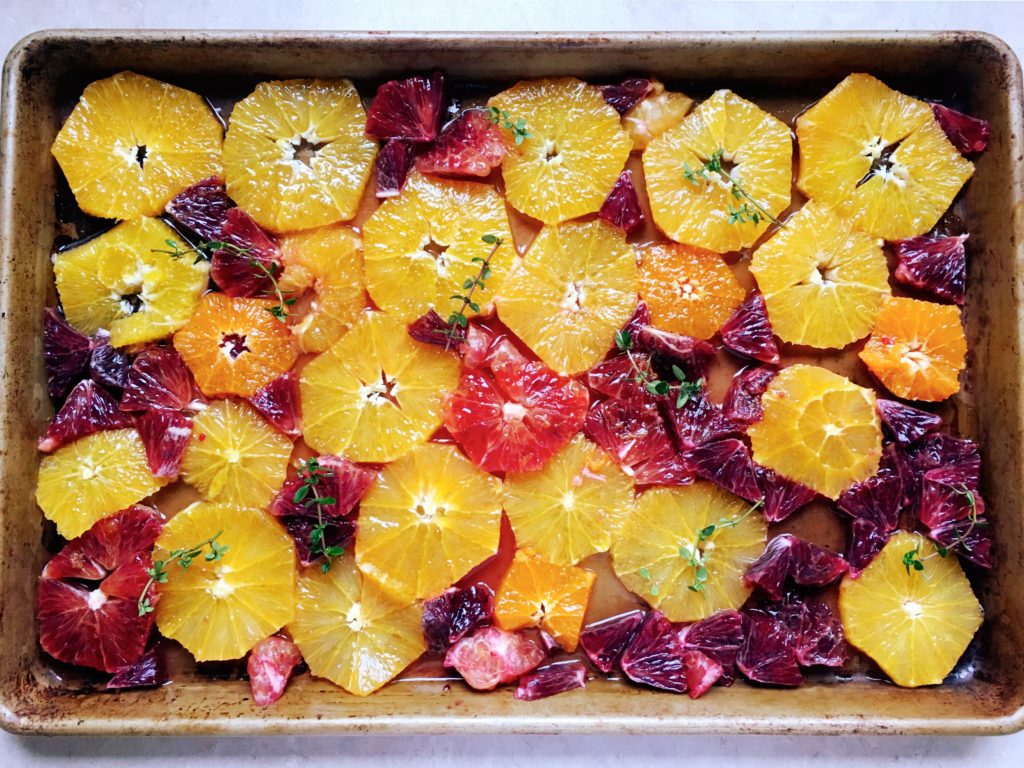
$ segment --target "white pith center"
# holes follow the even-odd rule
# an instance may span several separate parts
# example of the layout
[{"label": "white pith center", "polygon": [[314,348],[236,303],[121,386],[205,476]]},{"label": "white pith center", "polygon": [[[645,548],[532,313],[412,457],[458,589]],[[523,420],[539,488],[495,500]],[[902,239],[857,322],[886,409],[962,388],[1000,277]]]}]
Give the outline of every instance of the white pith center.
[{"label": "white pith center", "polygon": [[234,593],[234,586],[229,583],[225,577],[230,571],[225,565],[219,565],[214,572],[216,579],[213,583],[207,590],[210,595],[216,599],[223,599],[228,597]]},{"label": "white pith center", "polygon": [[368,403],[373,405],[380,406],[388,402],[388,396],[395,397],[400,389],[397,380],[388,376],[386,372],[382,372],[381,379],[368,384],[362,385],[359,390],[359,395]]},{"label": "white pith center", "polygon": [[901,362],[906,366],[911,367],[917,371],[922,371],[928,369],[931,363],[930,357],[920,349],[920,346],[915,344],[901,354]]},{"label": "white pith center", "polygon": [[564,510],[568,511],[572,510],[575,505],[575,494],[571,490],[564,493],[561,500],[561,504]]},{"label": "white pith center", "polygon": [[437,501],[434,497],[424,495],[415,500],[411,511],[419,517],[421,523],[430,524],[435,522],[437,518],[445,514],[446,510],[444,506]]},{"label": "white pith center", "polygon": [[524,418],[527,412],[526,408],[522,404],[510,401],[508,401],[502,405],[502,413],[504,418],[508,420]]},{"label": "white pith center", "polygon": [[908,599],[903,603],[902,607],[907,616],[912,619],[916,619],[920,617],[925,613],[920,603],[912,599]]},{"label": "white pith center", "polygon": [[351,631],[356,632],[362,631],[367,626],[363,616],[360,602],[355,602],[348,610],[345,617],[345,621]]},{"label": "white pith center", "polygon": [[90,592],[87,599],[87,604],[90,610],[95,611],[99,610],[107,601],[107,596],[99,589],[95,589]]},{"label": "white pith center", "polygon": [[578,312],[582,310],[585,297],[584,287],[580,281],[575,281],[567,284],[561,306],[565,309],[572,312]]}]

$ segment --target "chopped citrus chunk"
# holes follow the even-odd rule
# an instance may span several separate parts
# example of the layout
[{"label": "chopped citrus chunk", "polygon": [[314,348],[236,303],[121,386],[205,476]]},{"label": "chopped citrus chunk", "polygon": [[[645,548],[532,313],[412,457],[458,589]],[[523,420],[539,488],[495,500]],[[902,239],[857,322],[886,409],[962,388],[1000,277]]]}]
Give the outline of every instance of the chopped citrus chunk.
[{"label": "chopped citrus chunk", "polygon": [[649,143],[667,130],[680,124],[692,106],[693,100],[683,93],[668,91],[660,81],[654,80],[649,94],[623,116],[622,122],[633,141],[633,150],[644,150]]}]

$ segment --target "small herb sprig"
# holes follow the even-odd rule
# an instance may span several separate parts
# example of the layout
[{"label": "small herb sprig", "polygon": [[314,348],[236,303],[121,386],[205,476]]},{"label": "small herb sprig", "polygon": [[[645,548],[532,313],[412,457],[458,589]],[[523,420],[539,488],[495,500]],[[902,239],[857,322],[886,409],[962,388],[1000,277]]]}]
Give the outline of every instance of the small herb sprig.
[{"label": "small herb sprig", "polygon": [[[168,579],[167,567],[176,561],[183,571],[188,568],[196,558],[202,555],[204,560],[208,562],[215,562],[221,560],[230,547],[218,544],[217,540],[222,532],[218,531],[215,535],[204,541],[191,547],[173,550],[169,554],[165,560],[154,560],[151,568],[147,569],[148,579],[138,600],[138,616],[144,616],[153,611],[154,607],[149,597],[150,587],[156,583],[166,583]],[[206,547],[210,548],[209,552],[202,554]]]},{"label": "small herb sprig", "polygon": [[764,502],[763,498],[754,503],[740,515],[729,518],[721,518],[717,521],[704,527],[699,531],[696,544],[692,547],[683,545],[679,547],[679,556],[687,562],[694,570],[694,580],[688,587],[689,591],[700,592],[704,590],[709,574],[704,559],[705,555],[699,544],[706,541],[718,530],[734,527],[763,506]]},{"label": "small herb sprig", "polygon": [[704,383],[704,378],[693,381],[689,381],[681,367],[675,364],[671,366],[672,372],[677,382],[669,382],[656,376],[648,360],[638,361],[633,352],[634,343],[630,331],[623,329],[616,332],[614,339],[616,346],[620,351],[625,352],[631,365],[636,383],[644,387],[647,392],[653,395],[667,395],[674,390],[676,399],[674,404],[677,409],[681,408],[693,397],[698,394]]},{"label": "small herb sprig", "polygon": [[730,204],[726,206],[729,216],[728,221],[731,224],[748,222],[757,225],[763,220],[769,220],[780,226],[786,226],[746,191],[742,184],[725,169],[722,162],[724,150],[719,147],[701,167],[693,170],[688,163],[684,163],[684,178],[696,187],[713,180],[712,173],[728,182],[730,192],[741,204],[736,207]]},{"label": "small herb sprig", "polygon": [[286,297],[285,294],[289,294],[293,291],[281,289],[278,279],[280,268],[277,262],[271,261],[268,266],[254,257],[249,259],[249,264],[257,274],[269,280],[272,286],[278,302],[276,305],[269,307],[267,311],[282,323],[287,321],[288,313],[287,309],[297,301],[295,297]]},{"label": "small herb sprig", "polygon": [[317,521],[310,534],[309,545],[311,555],[324,557],[324,561],[321,565],[321,573],[327,573],[331,568],[333,559],[344,555],[344,548],[340,546],[327,546],[325,539],[327,529],[336,523],[324,519],[322,506],[334,504],[338,501],[334,497],[320,495],[320,486],[324,478],[332,477],[333,473],[329,470],[322,468],[316,458],[310,458],[303,463],[298,474],[301,483],[293,495],[293,503],[302,504],[305,508],[316,507]]},{"label": "small herb sprig", "polygon": [[488,107],[487,116],[491,122],[512,132],[514,139],[516,145],[520,145],[526,138],[532,138],[532,134],[528,130],[526,120],[521,118],[514,120],[508,112],[495,106]]},{"label": "small herb sprig", "polygon": [[479,271],[464,281],[461,288],[465,293],[455,293],[449,298],[460,303],[459,307],[449,315],[447,320],[448,328],[444,333],[448,337],[446,342],[445,349],[449,348],[452,340],[458,332],[460,328],[465,329],[468,325],[467,309],[477,313],[481,310],[479,304],[473,301],[473,295],[477,288],[485,291],[486,287],[485,281],[491,276],[490,262],[503,242],[503,238],[493,234],[484,234],[481,239],[483,243],[492,246],[486,257],[473,257],[470,262],[480,264]]},{"label": "small herb sprig", "polygon": [[925,561],[937,556],[941,558],[946,558],[950,550],[959,545],[969,554],[972,550],[972,546],[967,538],[976,526],[982,526],[988,524],[978,518],[977,498],[973,491],[964,484],[951,487],[954,492],[965,497],[970,508],[967,519],[970,523],[963,532],[957,533],[956,539],[950,547],[936,545],[936,552],[920,558],[921,545],[919,541],[913,549],[904,552],[902,559],[902,563],[909,574],[912,569],[919,572],[925,569]]}]

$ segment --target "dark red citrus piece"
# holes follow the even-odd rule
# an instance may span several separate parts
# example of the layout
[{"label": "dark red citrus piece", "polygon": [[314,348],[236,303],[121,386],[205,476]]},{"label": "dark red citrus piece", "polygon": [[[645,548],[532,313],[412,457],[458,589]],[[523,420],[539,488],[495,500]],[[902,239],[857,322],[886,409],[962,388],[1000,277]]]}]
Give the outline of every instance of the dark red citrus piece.
[{"label": "dark red citrus piece", "polygon": [[798,584],[805,586],[825,586],[840,578],[848,569],[848,564],[843,557],[812,543],[788,534],[781,534],[769,542],[764,553],[749,566],[743,580],[750,586],[757,586],[773,599],[778,600],[783,597],[785,584],[788,577]]},{"label": "dark red citrus piece", "polygon": [[356,532],[356,521],[354,517],[331,517],[324,520],[326,526],[323,533],[323,546],[313,552],[312,541],[313,532],[319,521],[315,514],[282,517],[278,519],[294,541],[300,563],[305,567],[321,561],[323,549],[344,548],[348,546]]},{"label": "dark red citrus piece", "polygon": [[135,426],[145,449],[149,469],[156,477],[167,478],[178,478],[184,455],[192,434],[192,419],[179,412],[166,410],[144,411],[135,417]]},{"label": "dark red citrus piece", "polygon": [[[45,567],[38,582],[37,598],[40,644],[49,655],[60,661],[113,673],[136,662],[143,653],[153,625],[153,612],[139,616],[139,601],[148,583],[147,569],[152,567],[149,553],[162,528],[162,518],[155,510],[137,506],[97,522],[83,535],[67,544]],[[151,585],[147,595],[153,603],[157,595]]]},{"label": "dark red citrus piece", "polygon": [[[598,393],[614,399],[625,400],[639,399],[643,402],[656,403],[656,399],[648,393],[638,384],[634,367],[627,355],[616,355],[596,365],[588,371],[586,380],[588,387]],[[646,355],[638,353],[633,356],[636,364],[642,366],[646,364],[648,359]]]},{"label": "dark red citrus piece", "polygon": [[331,518],[343,517],[349,515],[366,494],[373,483],[376,474],[345,458],[331,455],[323,455],[316,458],[322,472],[316,487],[317,496],[335,499],[334,503],[314,504],[308,492],[296,502],[295,497],[304,482],[297,477],[287,481],[271,502],[269,512],[276,517],[307,516],[317,518],[318,513]]},{"label": "dark red citrus piece", "polygon": [[649,79],[641,78],[634,78],[625,80],[618,84],[604,85],[598,86],[605,101],[617,111],[620,115],[624,115],[651,92],[653,85]]},{"label": "dark red citrus piece", "polygon": [[879,398],[876,402],[876,408],[884,426],[896,442],[905,445],[915,442],[930,433],[938,431],[943,423],[941,417],[923,410],[906,405],[896,401]]},{"label": "dark red citrus piece", "polygon": [[271,424],[290,437],[298,437],[302,431],[300,409],[299,377],[294,371],[288,371],[262,387],[248,400],[253,407]]},{"label": "dark red citrus piece", "polygon": [[725,438],[697,446],[686,453],[686,459],[694,468],[698,475],[712,482],[739,497],[751,501],[755,501],[763,496],[755,474],[755,467],[749,449],[743,441],[735,438]]},{"label": "dark red citrus piece", "polygon": [[276,276],[280,268],[277,242],[260,227],[249,215],[239,208],[232,208],[227,213],[225,223],[221,233],[221,241],[226,245],[214,252],[211,261],[211,280],[229,297],[251,297],[271,290],[272,282],[268,272]]},{"label": "dark red citrus piece", "polygon": [[105,389],[91,380],[83,380],[74,387],[61,408],[47,427],[46,434],[38,441],[38,450],[49,453],[79,438],[102,430],[119,429],[131,426],[131,418],[118,410],[118,403]]},{"label": "dark red citrus piece", "polygon": [[375,196],[379,199],[397,197],[403,188],[414,162],[414,148],[411,142],[398,139],[391,139],[380,150],[375,161]]},{"label": "dark red citrus piece", "polygon": [[431,142],[437,137],[443,102],[444,78],[438,71],[430,76],[416,76],[400,80],[389,81],[379,87],[367,113],[366,134],[377,139],[403,139],[413,142]]},{"label": "dark red citrus piece", "polygon": [[808,487],[784,477],[765,467],[755,464],[754,470],[764,502],[762,509],[767,523],[779,523],[816,498],[817,493]]},{"label": "dark red citrus piece", "polygon": [[411,338],[419,342],[455,349],[466,341],[467,331],[460,326],[452,328],[447,321],[432,309],[407,326]]},{"label": "dark red citrus piece", "polygon": [[93,346],[89,364],[89,369],[91,378],[105,387],[115,391],[123,389],[127,383],[128,372],[132,361],[131,356],[125,352],[111,346],[109,342],[109,332],[101,328],[96,334],[93,340]]},{"label": "dark red citrus piece", "polygon": [[505,338],[499,338],[488,354],[489,370],[464,370],[457,389],[446,397],[444,423],[454,439],[474,463],[489,472],[538,470],[582,428],[589,400],[587,389],[574,380],[558,375],[539,362],[528,360]]},{"label": "dark red citrus piece", "polygon": [[697,650],[685,650],[682,655],[688,691],[690,699],[697,699],[709,690],[723,675],[723,666],[715,659]]},{"label": "dark red citrus piece", "polygon": [[968,115],[937,103],[931,103],[932,110],[939,124],[953,145],[963,154],[972,154],[981,152],[986,149],[990,133],[990,127],[988,122]]},{"label": "dark red citrus piece", "polygon": [[924,473],[921,483],[921,495],[917,510],[918,517],[923,525],[931,529],[969,518],[977,518],[983,516],[985,511],[985,504],[978,489],[980,480],[977,466],[969,462],[930,470]]},{"label": "dark red citrus piece", "polygon": [[203,408],[205,400],[196,385],[192,375],[178,352],[171,347],[152,346],[142,351],[135,359],[130,367],[120,406],[121,410],[132,411],[164,410],[195,411]]},{"label": "dark red citrus piece", "polygon": [[796,645],[792,634],[782,621],[761,611],[752,610],[744,613],[745,639],[737,656],[737,666],[747,679],[763,684],[790,687],[799,686],[803,681],[796,655]]},{"label": "dark red citrus piece", "polygon": [[780,620],[787,626],[793,637],[797,662],[802,666],[817,666],[840,667],[849,659],[850,651],[846,643],[841,623],[826,603],[816,600],[806,600],[796,595],[789,595],[782,604],[763,606],[762,610]]},{"label": "dark red citrus piece", "polygon": [[134,663],[117,669],[104,687],[108,690],[119,690],[158,687],[170,682],[165,655],[159,647],[154,647],[147,651]]},{"label": "dark red citrus piece", "polygon": [[888,542],[891,532],[871,518],[855,518],[851,523],[849,544],[846,557],[848,562],[850,575],[856,579]]},{"label": "dark red citrus piece", "polygon": [[686,669],[683,660],[684,650],[679,640],[675,626],[659,611],[651,610],[622,655],[620,665],[625,675],[632,681],[660,689],[680,693],[687,691]]},{"label": "dark red citrus piece", "polygon": [[704,389],[689,398],[682,408],[669,407],[665,409],[669,417],[669,421],[681,449],[687,453],[699,446],[740,434],[739,426],[724,415],[720,406],[712,402],[708,397]]},{"label": "dark red citrus piece", "polygon": [[897,281],[928,292],[940,299],[960,305],[964,304],[966,277],[966,253],[964,244],[969,235],[941,236],[928,235],[897,241],[894,246],[898,264],[893,272]]},{"label": "dark red citrus piece", "polygon": [[735,678],[735,659],[744,639],[743,619],[740,613],[730,610],[723,610],[697,622],[685,626],[678,630],[678,637],[685,651],[698,651],[716,660],[722,666],[722,673],[718,681],[723,685],[731,685]]},{"label": "dark red citrus piece", "polygon": [[841,494],[836,503],[837,507],[852,518],[869,520],[887,532],[892,532],[898,527],[905,492],[903,473],[899,466],[900,459],[893,445],[889,445],[885,450],[878,470],[874,476],[853,486]]},{"label": "dark red citrus piece", "polygon": [[928,435],[906,449],[905,454],[912,469],[919,474],[929,470],[962,463],[967,468],[973,468],[975,473],[980,472],[981,461],[977,446],[973,441],[965,438],[959,438],[946,434],[941,433]]},{"label": "dark red citrus piece", "polygon": [[715,348],[706,341],[695,339],[691,337],[660,330],[650,325],[643,325],[638,328],[633,336],[634,347],[637,351],[652,354],[652,366],[666,379],[674,380],[671,374],[671,365],[678,365],[685,373],[688,380],[693,381],[705,378],[715,355]]},{"label": "dark red citrus piece", "polygon": [[301,652],[291,641],[279,635],[271,635],[255,645],[248,656],[247,669],[254,704],[260,708],[268,707],[280,699],[295,668],[302,660]]},{"label": "dark red citrus piece", "polygon": [[57,400],[63,398],[87,375],[92,347],[91,340],[68,324],[55,309],[47,307],[44,311],[43,326],[43,348],[49,396]]},{"label": "dark red citrus piece", "polygon": [[600,218],[621,229],[628,234],[634,230],[644,222],[645,218],[632,178],[632,171],[628,170],[623,170],[599,211]]},{"label": "dark red citrus piece", "polygon": [[576,660],[547,666],[520,678],[518,685],[513,696],[518,700],[531,701],[585,687],[586,681],[586,668],[582,662]]},{"label": "dark red citrus piece", "polygon": [[483,582],[462,588],[452,587],[437,597],[423,603],[422,623],[423,633],[428,645],[428,651],[434,653],[442,653],[470,632],[493,621],[494,593],[492,588]]},{"label": "dark red citrus piece", "polygon": [[773,335],[764,298],[760,293],[754,292],[736,310],[720,331],[722,341],[726,348],[743,356],[776,366],[780,360],[778,348]]},{"label": "dark red citrus piece", "polygon": [[165,211],[175,223],[190,231],[205,241],[218,241],[229,210],[235,206],[227,194],[223,182],[214,176],[190,186],[177,195],[167,204]]},{"label": "dark red citrus piece", "polygon": [[645,615],[643,611],[635,610],[587,625],[580,634],[579,645],[590,661],[602,672],[609,674],[632,639],[637,630],[644,621]]},{"label": "dark red citrus piece", "polygon": [[486,177],[495,168],[501,165],[505,152],[504,137],[501,130],[482,109],[468,110],[444,127],[433,146],[416,159],[416,168],[421,173],[457,176]]},{"label": "dark red citrus piece", "polygon": [[727,418],[739,424],[748,426],[760,421],[763,416],[761,398],[769,385],[778,373],[776,368],[765,366],[740,369],[734,376],[723,401],[722,412]]},{"label": "dark red citrus piece", "polygon": [[503,683],[511,682],[537,667],[548,656],[536,642],[519,632],[508,632],[494,626],[487,626],[460,640],[449,649],[445,657],[444,666],[455,668],[470,687],[479,690],[490,690]]},{"label": "dark red citrus piece", "polygon": [[991,550],[993,542],[990,523],[984,518],[973,520],[961,520],[950,522],[932,529],[928,535],[937,543],[977,566],[987,569],[992,568],[993,564]]}]

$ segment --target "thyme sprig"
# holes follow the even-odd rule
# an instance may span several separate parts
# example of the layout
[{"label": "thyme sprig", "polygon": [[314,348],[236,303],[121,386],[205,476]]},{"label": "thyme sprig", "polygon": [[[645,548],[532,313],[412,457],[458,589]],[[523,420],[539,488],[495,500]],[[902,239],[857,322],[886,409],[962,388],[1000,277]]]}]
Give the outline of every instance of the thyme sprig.
[{"label": "thyme sprig", "polygon": [[966,529],[962,532],[957,533],[955,541],[948,547],[936,544],[936,552],[920,558],[921,545],[919,541],[914,548],[905,552],[902,557],[902,563],[909,574],[912,569],[919,572],[925,569],[924,562],[935,557],[946,558],[950,550],[958,546],[962,547],[965,552],[972,553],[972,546],[967,538],[975,527],[987,525],[985,521],[979,520],[976,494],[963,483],[952,487],[953,492],[965,497],[970,508],[967,519],[969,523]]},{"label": "thyme sprig", "polygon": [[[149,597],[150,587],[156,583],[167,583],[169,576],[167,567],[176,561],[183,571],[188,568],[196,558],[202,555],[204,560],[208,562],[220,561],[229,549],[228,545],[217,544],[217,540],[222,532],[218,531],[215,535],[194,546],[171,551],[166,559],[153,561],[152,567],[147,570],[148,579],[138,600],[138,616],[144,616],[153,611],[154,607]],[[203,550],[208,546],[211,550],[203,555]]]},{"label": "thyme sprig", "polygon": [[449,348],[452,341],[460,329],[468,327],[467,309],[479,314],[480,308],[479,304],[473,301],[473,294],[477,289],[486,290],[485,282],[491,275],[490,261],[503,243],[503,238],[493,234],[484,234],[481,239],[483,243],[492,246],[486,257],[472,257],[471,262],[480,265],[477,273],[466,279],[460,289],[466,292],[453,294],[450,298],[460,303],[459,307],[449,315],[447,320],[448,330],[442,331],[448,337],[446,342],[445,349]]},{"label": "thyme sprig", "polygon": [[309,538],[310,555],[323,557],[324,561],[321,565],[321,573],[327,573],[332,568],[332,560],[345,554],[342,546],[327,546],[325,539],[327,529],[337,523],[324,519],[322,509],[324,505],[331,505],[337,502],[335,497],[320,495],[320,486],[324,478],[332,477],[333,473],[329,470],[322,468],[316,458],[309,458],[301,466],[298,473],[301,483],[293,495],[293,502],[297,504],[301,503],[306,508],[315,507],[317,518]]},{"label": "thyme sprig", "polygon": [[679,556],[687,562],[694,570],[694,580],[687,588],[694,592],[701,592],[705,589],[709,574],[706,564],[706,554],[699,544],[708,540],[716,531],[737,526],[750,515],[763,506],[764,502],[763,497],[749,507],[740,515],[729,518],[721,518],[717,521],[704,527],[699,531],[696,544],[692,546],[683,545],[679,546]]},{"label": "thyme sprig", "polygon": [[704,384],[703,378],[690,382],[681,367],[675,364],[670,367],[677,382],[671,382],[658,378],[654,372],[648,359],[639,361],[633,351],[633,341],[631,332],[623,328],[615,333],[615,344],[618,349],[626,354],[634,374],[634,381],[652,395],[667,395],[674,391],[676,396],[675,405],[677,409],[681,408],[700,391]]},{"label": "thyme sprig", "polygon": [[520,145],[525,139],[534,137],[528,130],[526,120],[521,118],[514,120],[508,112],[495,106],[489,106],[487,112],[487,117],[494,124],[504,128],[512,132],[514,139],[516,145]]},{"label": "thyme sprig", "polygon": [[718,148],[700,168],[693,169],[688,163],[684,163],[684,176],[687,181],[696,186],[715,181],[715,176],[719,179],[728,182],[729,191],[740,204],[736,208],[731,204],[727,205],[728,221],[731,224],[748,222],[757,225],[763,220],[769,220],[779,226],[786,226],[773,215],[743,187],[742,183],[723,167],[724,149]]},{"label": "thyme sprig", "polygon": [[252,256],[248,262],[256,273],[270,281],[277,299],[278,303],[266,310],[278,320],[283,323],[287,321],[288,313],[287,308],[296,302],[296,298],[284,296],[294,291],[281,289],[278,277],[280,268],[277,262],[270,261],[269,266]]}]

